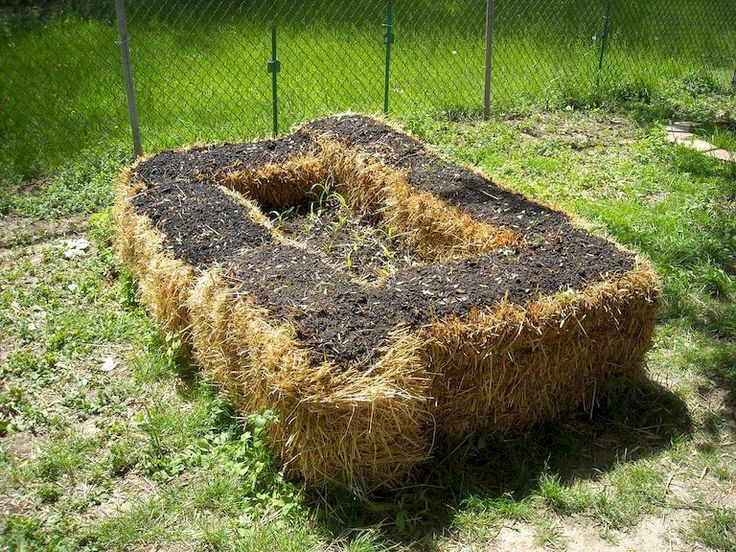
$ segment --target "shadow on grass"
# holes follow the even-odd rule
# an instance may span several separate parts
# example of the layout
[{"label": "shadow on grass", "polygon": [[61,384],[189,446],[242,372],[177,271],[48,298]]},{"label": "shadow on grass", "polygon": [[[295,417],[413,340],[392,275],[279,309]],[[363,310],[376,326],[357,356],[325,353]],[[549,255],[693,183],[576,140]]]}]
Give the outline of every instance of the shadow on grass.
[{"label": "shadow on grass", "polygon": [[333,490],[323,495],[310,495],[326,528],[336,534],[344,534],[346,528],[356,531],[382,524],[388,538],[400,543],[415,542],[450,527],[457,510],[466,499],[487,499],[510,498],[518,502],[529,496],[537,489],[540,476],[549,472],[558,474],[563,484],[582,479],[596,479],[618,463],[646,457],[671,446],[673,442],[690,434],[692,424],[686,405],[674,394],[649,379],[635,387],[610,399],[595,412],[571,415],[555,422],[538,426],[523,434],[503,439],[482,436],[453,448],[438,449],[434,458],[423,467],[415,485],[368,501],[360,500],[345,492]]}]

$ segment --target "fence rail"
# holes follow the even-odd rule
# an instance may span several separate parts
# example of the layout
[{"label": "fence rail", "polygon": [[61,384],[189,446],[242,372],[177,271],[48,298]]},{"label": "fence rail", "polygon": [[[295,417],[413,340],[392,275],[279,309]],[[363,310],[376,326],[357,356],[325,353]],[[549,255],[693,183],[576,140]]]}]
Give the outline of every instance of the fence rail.
[{"label": "fence rail", "polygon": [[[550,106],[593,102],[612,97],[644,98],[674,82],[693,77],[696,86],[729,87],[736,62],[736,3],[732,0],[448,0],[242,0],[124,0],[83,0],[60,2],[11,2],[0,10],[0,117],[0,155],[6,158],[36,149],[75,152],[88,144],[130,136],[130,110],[136,107],[143,149],[149,151],[199,140],[231,140],[265,134],[335,110],[386,111],[404,117],[421,111],[476,115],[530,105]],[[115,3],[128,24],[116,17]]]}]

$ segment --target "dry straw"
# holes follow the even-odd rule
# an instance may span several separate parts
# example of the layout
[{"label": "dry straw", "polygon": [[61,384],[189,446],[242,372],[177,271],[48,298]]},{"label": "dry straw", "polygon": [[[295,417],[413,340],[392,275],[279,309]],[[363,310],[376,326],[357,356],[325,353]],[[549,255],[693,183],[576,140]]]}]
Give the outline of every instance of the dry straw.
[{"label": "dry straw", "polygon": [[[135,179],[135,166],[122,174],[114,214],[119,231],[116,242],[121,258],[137,280],[146,304],[164,329],[182,331],[205,375],[218,383],[243,413],[266,408],[279,412],[281,419],[270,428],[269,436],[287,471],[315,485],[336,484],[361,492],[404,483],[420,463],[431,456],[436,439],[453,440],[491,428],[500,433],[517,430],[575,408],[590,407],[610,380],[635,381],[641,373],[643,356],[650,345],[656,307],[658,281],[649,266],[641,259],[630,272],[577,290],[541,297],[523,306],[504,301],[465,317],[435,320],[422,329],[395,328],[376,363],[364,371],[330,364],[312,365],[292,326],[272,320],[264,305],[258,305],[229,278],[228,267],[194,267],[170,254],[164,237],[145,216],[135,212],[130,199],[147,187]],[[365,152],[345,147],[328,137],[318,134],[312,148],[281,165],[270,164],[255,171],[219,172],[211,183],[226,187],[257,222],[271,227],[254,202],[285,207],[300,202],[315,184],[330,180],[355,212],[400,234],[425,260],[434,261],[492,251],[521,240],[514,232],[479,222],[432,195],[411,189],[404,173],[389,168]]]},{"label": "dry straw", "polygon": [[123,263],[130,271],[138,283],[143,298],[154,317],[165,331],[181,332],[188,338],[189,322],[187,302],[195,281],[196,269],[187,263],[174,257],[165,247],[165,237],[153,227],[149,218],[136,213],[130,200],[144,189],[143,185],[135,181],[132,176],[134,167],[123,172],[118,186],[116,200],[113,210],[113,219],[117,228],[116,247]]}]

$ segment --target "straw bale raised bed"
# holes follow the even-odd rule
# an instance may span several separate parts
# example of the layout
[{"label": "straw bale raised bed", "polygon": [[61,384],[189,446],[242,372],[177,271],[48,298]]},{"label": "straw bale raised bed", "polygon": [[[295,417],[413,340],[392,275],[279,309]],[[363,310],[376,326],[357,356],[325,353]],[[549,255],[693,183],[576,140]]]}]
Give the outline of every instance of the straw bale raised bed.
[{"label": "straw bale raised bed", "polygon": [[594,236],[565,214],[507,190],[472,169],[448,161],[410,135],[381,120],[347,113],[307,124],[284,138],[241,144],[198,146],[143,158],[121,176],[115,210],[118,253],[139,284],[144,299],[163,330],[180,332],[205,374],[220,385],[242,413],[268,408],[280,414],[268,434],[286,469],[315,485],[336,484],[364,491],[404,483],[440,442],[459,441],[480,430],[503,434],[590,405],[615,383],[638,381],[644,356],[650,344],[657,301],[657,280],[647,263],[609,240]]}]

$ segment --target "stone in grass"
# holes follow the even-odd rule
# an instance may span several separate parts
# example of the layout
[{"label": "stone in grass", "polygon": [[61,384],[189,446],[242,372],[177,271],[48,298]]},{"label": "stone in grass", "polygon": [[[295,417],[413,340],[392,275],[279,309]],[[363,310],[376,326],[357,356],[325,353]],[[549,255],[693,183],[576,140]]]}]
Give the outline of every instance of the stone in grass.
[{"label": "stone in grass", "polygon": [[83,237],[79,239],[71,240],[66,240],[64,244],[65,249],[63,255],[65,258],[70,259],[85,256],[90,245],[89,241]]}]

